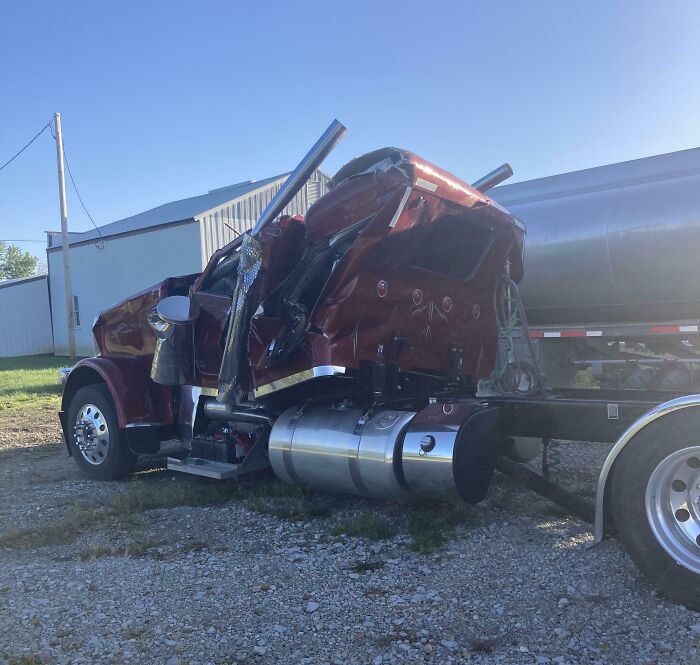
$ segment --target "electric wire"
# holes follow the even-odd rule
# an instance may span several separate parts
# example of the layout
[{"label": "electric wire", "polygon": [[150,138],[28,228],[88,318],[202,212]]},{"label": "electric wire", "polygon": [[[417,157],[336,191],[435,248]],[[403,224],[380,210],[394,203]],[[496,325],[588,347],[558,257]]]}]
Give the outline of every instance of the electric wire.
[{"label": "electric wire", "polygon": [[[87,209],[84,203],[71,170],[68,160],[64,141],[63,152],[63,156],[64,162],[74,189],[82,208],[88,217],[101,238],[102,238],[102,234],[89,211]],[[53,121],[49,123],[49,124],[53,138],[56,140],[56,136],[53,127]]]},{"label": "electric wire", "polygon": [[0,171],[1,171],[12,162],[28,148],[47,128],[51,127],[53,120],[50,120],[47,124],[43,126],[39,132],[23,147],[1,166],[0,167]]}]

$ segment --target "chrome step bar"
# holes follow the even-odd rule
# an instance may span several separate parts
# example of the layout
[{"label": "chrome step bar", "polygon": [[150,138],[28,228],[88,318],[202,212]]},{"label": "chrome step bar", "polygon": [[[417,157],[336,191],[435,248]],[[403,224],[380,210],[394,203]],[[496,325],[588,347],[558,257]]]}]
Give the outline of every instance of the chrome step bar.
[{"label": "chrome step bar", "polygon": [[219,480],[234,478],[238,475],[240,465],[201,458],[188,457],[182,460],[175,458],[167,457],[167,468],[169,470],[192,474],[211,478]]}]

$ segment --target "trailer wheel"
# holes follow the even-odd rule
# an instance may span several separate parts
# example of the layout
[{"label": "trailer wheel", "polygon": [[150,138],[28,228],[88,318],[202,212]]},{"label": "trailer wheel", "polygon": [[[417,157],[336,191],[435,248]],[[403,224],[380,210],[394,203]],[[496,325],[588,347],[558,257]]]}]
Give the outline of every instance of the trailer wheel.
[{"label": "trailer wheel", "polygon": [[659,593],[694,610],[700,610],[700,432],[697,414],[688,412],[659,420],[640,432],[626,447],[616,461],[610,486],[612,514],[619,537],[638,567],[654,585]]},{"label": "trailer wheel", "polygon": [[111,480],[119,478],[129,473],[135,465],[136,457],[129,449],[124,437],[120,431],[112,398],[107,388],[103,385],[96,384],[86,386],[78,390],[73,397],[68,407],[67,432],[71,452],[82,472],[90,478],[100,480]]}]

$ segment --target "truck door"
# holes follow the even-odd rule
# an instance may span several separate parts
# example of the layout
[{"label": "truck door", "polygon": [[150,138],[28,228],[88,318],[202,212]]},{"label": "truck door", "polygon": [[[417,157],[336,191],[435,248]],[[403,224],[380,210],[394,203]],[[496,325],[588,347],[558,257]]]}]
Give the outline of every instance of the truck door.
[{"label": "truck door", "polygon": [[205,271],[202,278],[193,291],[192,298],[199,307],[200,313],[194,325],[194,340],[196,381],[206,386],[216,387],[222,360],[233,293],[236,285],[239,253],[234,250],[230,254],[213,258],[212,263]]}]

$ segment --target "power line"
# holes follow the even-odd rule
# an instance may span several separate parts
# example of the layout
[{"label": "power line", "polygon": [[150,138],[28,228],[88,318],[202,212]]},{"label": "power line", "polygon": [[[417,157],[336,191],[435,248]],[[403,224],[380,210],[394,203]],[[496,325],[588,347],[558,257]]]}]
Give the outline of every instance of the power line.
[{"label": "power line", "polygon": [[53,121],[49,121],[46,125],[44,125],[38,133],[23,147],[0,167],[0,172],[13,161],[37,139],[47,128],[51,126],[52,122]]},{"label": "power line", "polygon": [[[63,152],[65,165],[74,189],[80,203],[84,211],[97,231],[100,237],[102,237],[101,232],[85,205],[78,189],[67,158],[67,154],[65,148],[65,141],[64,143]],[[57,140],[53,129],[52,121],[49,124],[53,138]]]},{"label": "power line", "polygon": [[40,240],[32,239],[0,239],[0,242],[31,242],[40,243],[44,243],[47,241],[44,239]]}]

